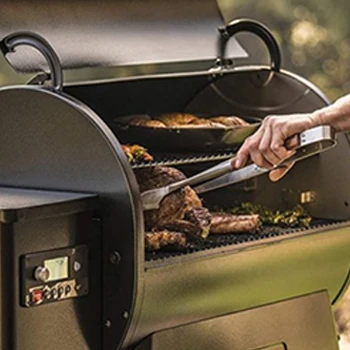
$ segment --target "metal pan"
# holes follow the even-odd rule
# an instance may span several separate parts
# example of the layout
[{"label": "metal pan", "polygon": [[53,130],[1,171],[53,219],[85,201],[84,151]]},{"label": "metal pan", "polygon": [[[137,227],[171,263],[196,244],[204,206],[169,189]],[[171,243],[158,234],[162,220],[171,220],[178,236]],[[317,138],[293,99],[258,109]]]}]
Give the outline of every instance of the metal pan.
[{"label": "metal pan", "polygon": [[[260,124],[260,119],[252,117],[241,117],[252,124],[245,126],[241,126],[217,128],[213,127],[177,128],[160,128],[128,125],[127,120],[136,116],[129,116],[127,117],[121,117],[111,122],[110,126],[113,131],[121,143],[128,144],[136,143],[145,147],[151,151],[186,152],[231,151],[236,149],[242,144],[245,139],[256,131]],[[139,116],[136,117],[151,118],[146,115]]]}]

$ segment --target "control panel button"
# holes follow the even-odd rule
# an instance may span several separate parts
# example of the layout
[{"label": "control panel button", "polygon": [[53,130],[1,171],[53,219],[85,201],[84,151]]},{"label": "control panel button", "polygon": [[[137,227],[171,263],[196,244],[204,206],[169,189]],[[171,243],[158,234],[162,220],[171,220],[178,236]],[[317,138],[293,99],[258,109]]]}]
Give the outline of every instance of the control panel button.
[{"label": "control panel button", "polygon": [[54,287],[51,291],[51,296],[54,300],[57,296],[57,291]]},{"label": "control panel button", "polygon": [[75,261],[73,265],[74,269],[74,271],[78,272],[81,268],[82,267],[80,262],[76,261]]},{"label": "control panel button", "polygon": [[50,299],[51,296],[49,291],[47,290],[45,290],[43,294],[44,299]]},{"label": "control panel button", "polygon": [[45,267],[41,266],[37,266],[34,272],[34,276],[35,280],[46,283],[49,280],[50,274],[49,270]]},{"label": "control panel button", "polygon": [[68,284],[65,288],[65,292],[67,295],[70,294],[71,290],[71,286],[69,285]]},{"label": "control panel button", "polygon": [[38,303],[42,301],[43,297],[43,293],[41,289],[36,290],[32,291],[31,295],[31,299],[32,303]]},{"label": "control panel button", "polygon": [[63,296],[64,292],[64,288],[63,287],[59,287],[58,292],[58,297],[61,298]]}]

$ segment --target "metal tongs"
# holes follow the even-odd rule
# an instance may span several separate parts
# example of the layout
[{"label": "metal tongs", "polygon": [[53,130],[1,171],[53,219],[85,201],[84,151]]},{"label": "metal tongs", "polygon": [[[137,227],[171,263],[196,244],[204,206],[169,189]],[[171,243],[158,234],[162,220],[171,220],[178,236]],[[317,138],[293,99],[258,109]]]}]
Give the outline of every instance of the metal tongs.
[{"label": "metal tongs", "polygon": [[[249,165],[241,169],[234,170],[233,164],[233,160],[229,159],[213,167],[191,177],[164,187],[145,191],[141,195],[143,210],[150,210],[159,208],[160,203],[165,196],[188,185],[192,186],[203,183],[203,184],[194,188],[197,193],[203,193],[250,179],[270,171],[272,169],[261,168],[254,164]],[[320,126],[305,131],[299,135],[299,144],[295,149],[295,153],[290,157],[273,168],[280,168],[291,162],[296,162],[320,153],[329,149],[336,145],[335,132],[330,126]]]}]

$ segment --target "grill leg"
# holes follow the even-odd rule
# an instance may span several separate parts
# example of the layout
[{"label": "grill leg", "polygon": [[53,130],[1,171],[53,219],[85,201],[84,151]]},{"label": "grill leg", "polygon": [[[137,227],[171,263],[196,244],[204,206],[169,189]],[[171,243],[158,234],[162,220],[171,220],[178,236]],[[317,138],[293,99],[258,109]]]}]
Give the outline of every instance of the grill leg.
[{"label": "grill leg", "polygon": [[159,332],[152,335],[139,344],[134,350],[211,350],[215,349],[226,350],[316,350],[324,349],[331,350],[338,350],[338,342],[334,324],[332,312],[327,292],[318,292],[310,295],[295,298],[272,304],[227,315]]}]

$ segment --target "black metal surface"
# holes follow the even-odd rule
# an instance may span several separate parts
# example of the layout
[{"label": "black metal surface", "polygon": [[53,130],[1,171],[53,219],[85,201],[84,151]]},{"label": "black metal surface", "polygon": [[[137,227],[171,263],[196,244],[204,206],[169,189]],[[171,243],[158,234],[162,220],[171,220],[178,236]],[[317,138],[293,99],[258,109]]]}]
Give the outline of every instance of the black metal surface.
[{"label": "black metal surface", "polygon": [[325,290],[307,295],[238,312],[229,313],[222,316],[208,319],[198,322],[189,323],[182,326],[163,330],[154,333],[141,342],[134,350],[216,350],[292,350],[339,350],[338,343],[334,328],[334,323],[328,294]]},{"label": "black metal surface", "polygon": [[[214,60],[216,56],[215,40],[217,27],[225,24],[222,20],[215,0],[193,0],[189,2],[185,0],[174,1],[166,0],[121,0],[115,1],[105,0],[97,2],[93,1],[74,0],[68,2],[60,0],[45,2],[38,0],[2,0],[0,16],[0,38],[14,31],[23,30],[36,31],[49,40],[60,55],[64,68],[99,67],[106,67],[126,65],[163,63],[168,62]],[[41,70],[41,61],[29,50],[25,50],[27,55],[14,58],[14,65],[17,69],[26,70]],[[230,54],[234,57],[247,57],[246,53],[234,39],[230,46]]]},{"label": "black metal surface", "polygon": [[[5,187],[0,187],[0,222],[5,223],[9,223],[18,221],[38,219],[43,219],[47,217],[52,217],[56,215],[60,215],[77,212],[88,209],[88,204],[90,204],[90,209],[94,209],[96,206],[96,195],[84,193],[53,192],[51,191],[34,191],[26,189],[21,189]],[[41,210],[43,206],[45,206],[45,210]]]},{"label": "black metal surface", "polygon": [[[43,215],[23,217],[18,222],[6,223],[0,222],[1,255],[0,276],[1,299],[0,316],[1,321],[0,336],[0,350],[44,349],[60,350],[64,348],[80,349],[99,348],[102,342],[100,322],[102,315],[100,280],[101,276],[101,238],[100,225],[93,219],[93,210],[90,197],[81,196],[79,211],[74,202],[67,203],[61,201],[57,205],[57,197],[53,196],[53,204],[47,199],[50,194],[46,193],[46,204],[41,203],[39,207],[34,206],[38,199],[35,195],[34,191],[30,191],[33,195],[32,201],[33,205],[32,209]],[[91,283],[88,295],[74,300],[68,300],[43,306],[39,308],[28,308],[21,306],[21,289],[23,285],[21,266],[21,259],[23,255],[65,247],[72,247],[85,244],[89,252],[89,278]],[[22,214],[21,203],[21,198],[17,197],[19,203],[13,206],[13,211]],[[28,211],[30,206],[28,199],[31,195],[25,190],[22,196],[27,198],[26,207]],[[4,200],[9,210],[9,202]],[[71,204],[71,211],[66,209]],[[56,210],[51,210],[54,205]],[[18,195],[20,190],[16,189]],[[45,212],[49,206],[50,210]]]},{"label": "black metal surface", "polygon": [[323,220],[319,219],[313,221],[310,227],[302,227],[290,228],[274,226],[264,226],[260,228],[259,232],[252,234],[242,233],[218,235],[209,235],[206,239],[194,241],[189,241],[187,244],[187,249],[183,251],[159,251],[155,252],[147,251],[145,257],[146,261],[166,259],[170,257],[189,254],[196,252],[203,251],[220,247],[224,247],[232,245],[238,245],[243,243],[257,241],[269,238],[286,235],[290,235],[295,233],[304,232],[326,226],[330,226],[333,224],[339,223],[341,221],[329,220]]},{"label": "black metal surface", "polygon": [[278,72],[273,72],[268,67],[244,67],[228,71],[223,70],[222,74],[208,80],[206,86],[193,96],[184,109],[185,112],[198,113],[203,113],[204,111],[209,114],[216,113],[227,114],[235,112],[238,115],[251,115],[262,118],[269,114],[282,114],[313,111],[329,103],[327,97],[311,83],[298,76],[282,70]]},{"label": "black metal surface", "polygon": [[[139,196],[137,184],[131,169],[118,142],[110,130],[94,112],[80,102],[67,96],[32,87],[19,87],[0,89],[0,105],[4,107],[0,116],[1,132],[0,163],[7,165],[0,167],[0,184],[3,186],[92,193],[98,194],[101,201],[101,219],[103,223],[103,281],[102,286],[103,316],[98,327],[104,334],[103,349],[114,349],[121,343],[133,312],[134,301],[139,280],[139,272],[143,267],[143,251],[140,250],[142,242],[136,241],[136,235],[143,230],[142,213],[140,203],[133,200]],[[111,263],[109,257],[115,251],[121,255],[121,262],[117,265]],[[44,242],[53,238],[43,235]]]}]

